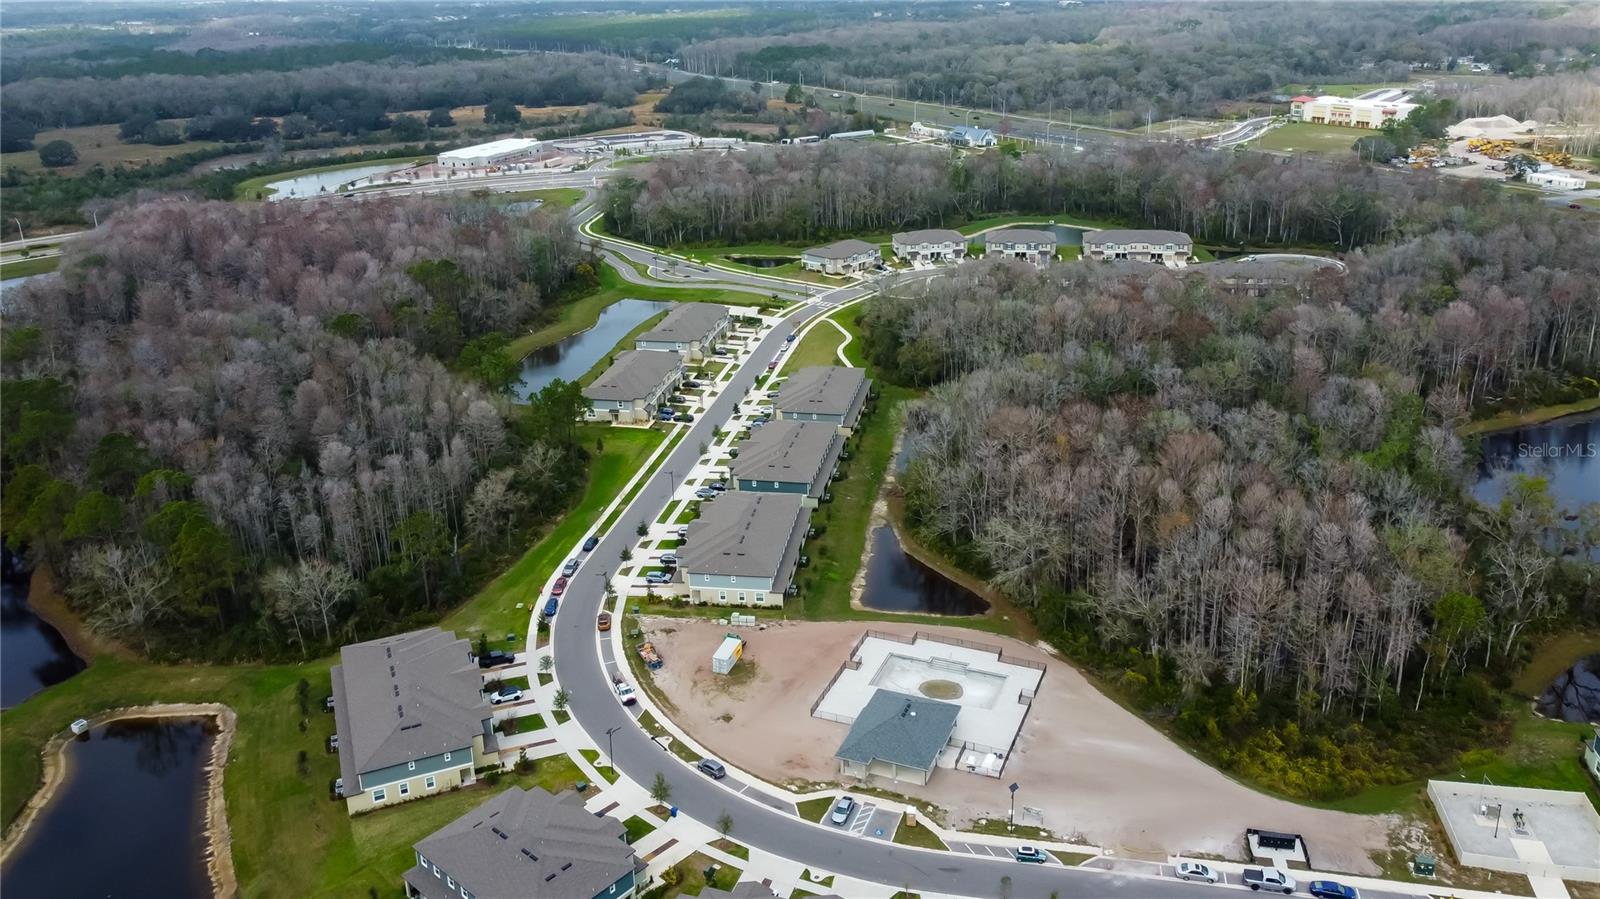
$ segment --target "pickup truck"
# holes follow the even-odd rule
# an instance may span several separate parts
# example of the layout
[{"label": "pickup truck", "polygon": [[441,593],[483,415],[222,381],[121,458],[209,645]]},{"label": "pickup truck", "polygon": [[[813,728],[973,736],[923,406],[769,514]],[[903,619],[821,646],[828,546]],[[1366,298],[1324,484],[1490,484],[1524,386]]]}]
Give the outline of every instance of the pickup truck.
[{"label": "pickup truck", "polygon": [[1294,893],[1298,883],[1289,875],[1275,868],[1244,868],[1242,874],[1242,882],[1254,891],[1265,890],[1280,892],[1286,895]]},{"label": "pickup truck", "polygon": [[615,692],[620,702],[625,705],[631,705],[636,702],[636,698],[634,688],[629,684],[623,681],[619,681],[614,684]]}]

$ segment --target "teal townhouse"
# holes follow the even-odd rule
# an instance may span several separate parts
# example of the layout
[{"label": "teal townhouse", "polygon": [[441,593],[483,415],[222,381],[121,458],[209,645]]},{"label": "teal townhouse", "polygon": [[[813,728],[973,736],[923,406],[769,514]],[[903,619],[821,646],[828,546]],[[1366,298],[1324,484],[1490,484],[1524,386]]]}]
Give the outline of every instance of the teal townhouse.
[{"label": "teal townhouse", "polygon": [[837,468],[844,441],[836,426],[828,423],[779,420],[761,426],[735,448],[737,455],[729,469],[738,491],[793,494],[802,497],[803,506],[815,507],[824,496]]},{"label": "teal townhouse", "polygon": [[847,437],[858,423],[870,391],[870,381],[859,368],[816,366],[799,369],[780,384],[774,405],[778,419],[786,421],[819,422],[833,424]]},{"label": "teal townhouse", "polygon": [[340,664],[331,669],[342,791],[350,815],[474,784],[477,768],[500,765],[491,723],[491,709],[482,692],[482,679],[470,641],[434,627],[342,647]]},{"label": "teal townhouse", "polygon": [[416,864],[402,875],[407,899],[624,899],[635,896],[645,866],[627,842],[624,825],[615,818],[587,813],[581,797],[571,790],[555,796],[537,787],[527,790],[513,786],[413,845]]},{"label": "teal townhouse", "polygon": [[725,336],[731,327],[732,317],[728,307],[716,304],[691,302],[680,304],[673,309],[655,327],[636,337],[635,349],[672,352],[680,353],[690,361],[699,361],[710,355],[715,344]]},{"label": "teal townhouse", "polygon": [[692,603],[746,606],[782,606],[800,559],[800,549],[808,533],[810,512],[799,494],[730,491],[702,505],[702,516],[688,525],[686,542],[677,552],[681,571]]}]

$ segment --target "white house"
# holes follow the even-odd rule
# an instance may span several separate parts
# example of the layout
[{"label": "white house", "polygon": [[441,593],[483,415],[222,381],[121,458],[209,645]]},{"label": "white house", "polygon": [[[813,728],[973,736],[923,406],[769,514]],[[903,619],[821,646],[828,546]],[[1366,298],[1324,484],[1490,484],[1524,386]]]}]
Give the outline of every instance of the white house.
[{"label": "white house", "polygon": [[965,125],[953,127],[946,135],[946,139],[952,146],[974,148],[994,147],[998,141],[994,131],[988,129]]}]

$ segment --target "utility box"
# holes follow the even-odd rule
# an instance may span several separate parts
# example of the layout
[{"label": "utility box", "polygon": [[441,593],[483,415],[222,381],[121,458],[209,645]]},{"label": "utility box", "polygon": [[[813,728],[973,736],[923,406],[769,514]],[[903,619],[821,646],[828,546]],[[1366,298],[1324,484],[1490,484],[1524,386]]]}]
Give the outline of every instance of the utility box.
[{"label": "utility box", "polygon": [[1436,876],[1436,859],[1432,854],[1424,853],[1419,853],[1412,859],[1412,868],[1414,876],[1431,877]]},{"label": "utility box", "polygon": [[742,656],[744,644],[744,640],[735,634],[729,633],[713,655],[712,664],[713,673],[720,674],[729,674]]}]

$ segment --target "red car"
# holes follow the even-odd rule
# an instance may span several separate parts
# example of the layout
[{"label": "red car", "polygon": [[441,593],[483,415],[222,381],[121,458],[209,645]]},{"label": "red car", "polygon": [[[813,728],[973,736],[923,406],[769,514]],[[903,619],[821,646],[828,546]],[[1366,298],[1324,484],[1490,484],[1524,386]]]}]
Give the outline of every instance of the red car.
[{"label": "red car", "polygon": [[564,576],[557,578],[550,593],[555,596],[562,595],[568,583],[568,578]]}]

